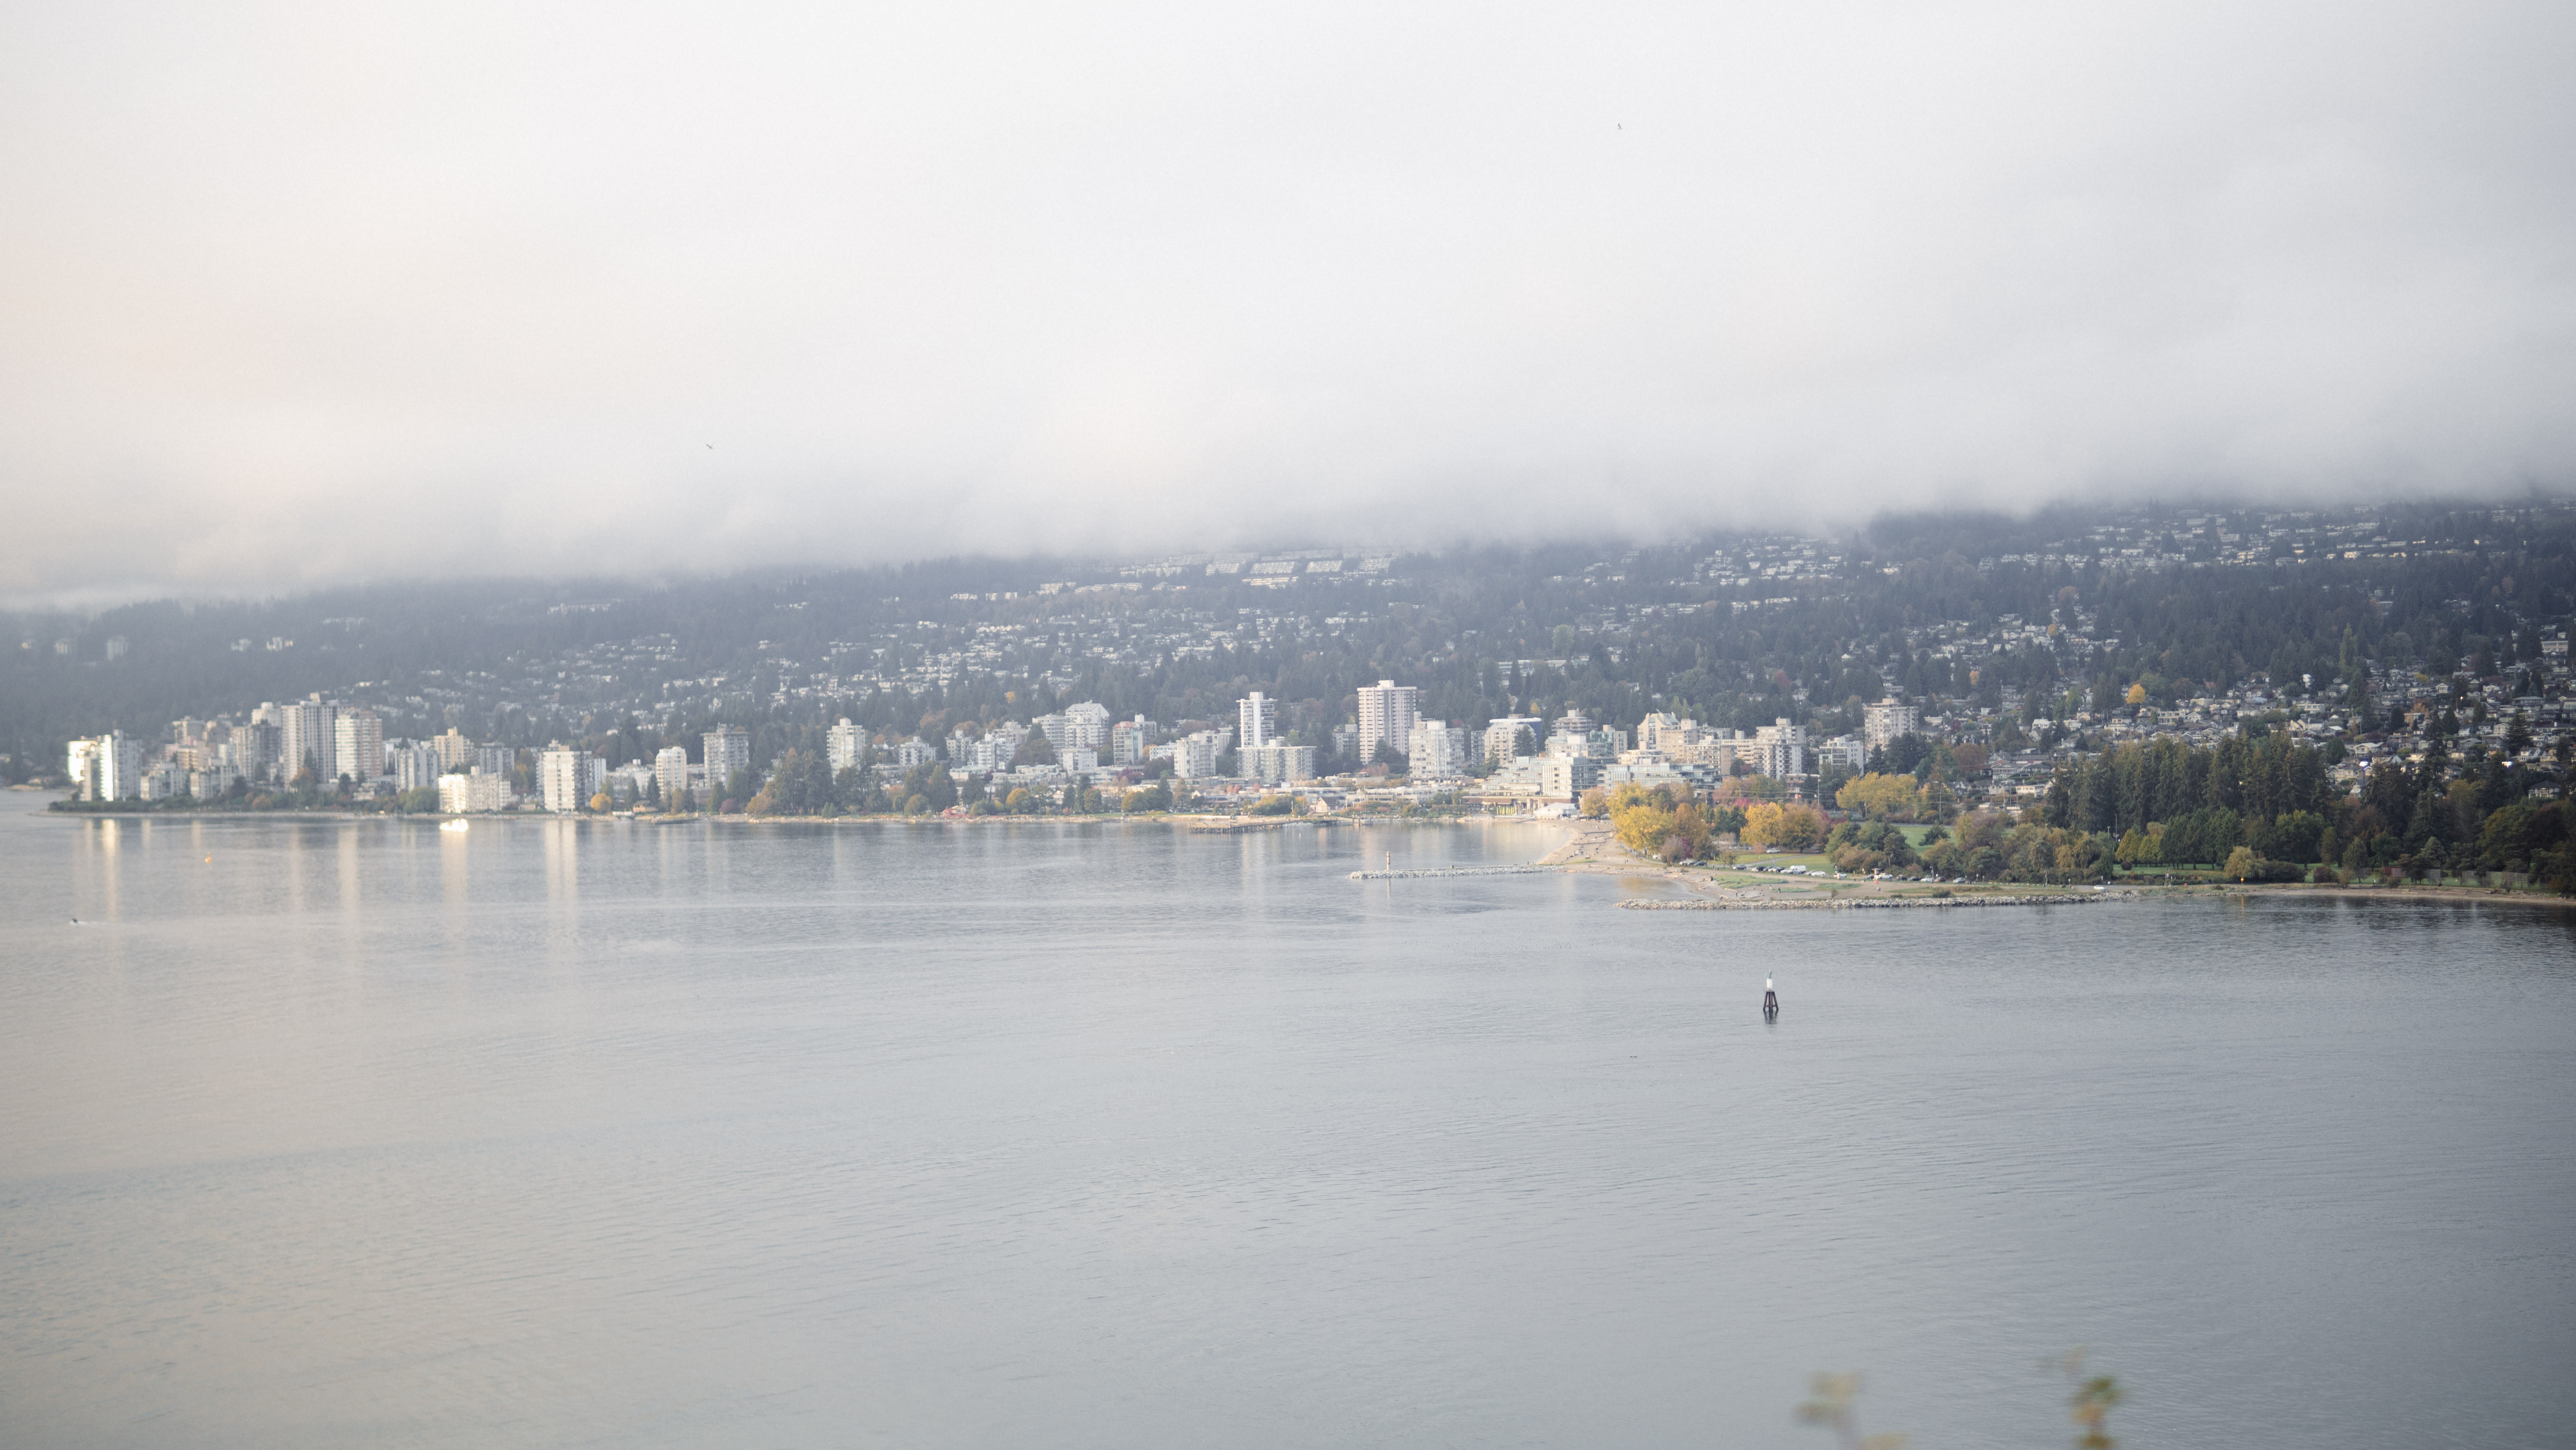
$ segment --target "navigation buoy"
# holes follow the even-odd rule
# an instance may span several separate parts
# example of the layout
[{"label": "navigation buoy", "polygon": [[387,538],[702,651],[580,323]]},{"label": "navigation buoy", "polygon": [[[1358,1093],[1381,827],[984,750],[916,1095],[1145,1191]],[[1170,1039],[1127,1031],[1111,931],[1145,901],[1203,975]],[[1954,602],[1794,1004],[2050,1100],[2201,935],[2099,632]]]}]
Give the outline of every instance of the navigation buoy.
[{"label": "navigation buoy", "polygon": [[1779,1011],[1779,1003],[1772,977],[1766,974],[1765,987],[1762,1003],[1762,1010],[1766,1020],[1775,1019]]}]

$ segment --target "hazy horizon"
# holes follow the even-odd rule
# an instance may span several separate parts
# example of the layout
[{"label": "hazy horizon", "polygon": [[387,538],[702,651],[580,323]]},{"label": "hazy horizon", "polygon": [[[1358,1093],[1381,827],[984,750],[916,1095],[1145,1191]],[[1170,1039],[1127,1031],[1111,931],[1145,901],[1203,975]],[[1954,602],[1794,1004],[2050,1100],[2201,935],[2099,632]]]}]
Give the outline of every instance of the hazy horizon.
[{"label": "hazy horizon", "polygon": [[964,554],[1104,556],[1358,540],[1413,547],[1676,533],[1726,525],[1852,526],[1880,511],[2157,497],[2285,504],[2450,494],[2510,500],[2576,483],[2576,192],[2566,172],[2576,108],[2555,68],[2576,23],[2563,8],[2195,6],[2080,13],[2042,6],[1368,11],[1339,6],[1250,19],[1135,3],[1090,11],[577,10],[106,6],[13,13],[0,59],[0,456],[16,524],[0,547],[0,600],[66,602],[280,593],[386,578],[610,576],[880,564]]}]

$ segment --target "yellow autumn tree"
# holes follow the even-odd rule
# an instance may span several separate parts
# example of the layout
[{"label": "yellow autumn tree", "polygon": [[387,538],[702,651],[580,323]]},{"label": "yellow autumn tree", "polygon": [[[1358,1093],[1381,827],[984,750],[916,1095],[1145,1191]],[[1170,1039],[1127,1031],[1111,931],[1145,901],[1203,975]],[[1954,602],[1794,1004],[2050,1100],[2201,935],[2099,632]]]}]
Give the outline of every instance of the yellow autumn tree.
[{"label": "yellow autumn tree", "polygon": [[1696,804],[1660,790],[1650,790],[1631,782],[1616,787],[1606,799],[1611,821],[1621,842],[1640,854],[1672,861],[1704,856],[1713,832]]},{"label": "yellow autumn tree", "polygon": [[1919,814],[1922,802],[1915,781],[1910,775],[1870,773],[1846,782],[1836,794],[1836,803],[1844,810],[1878,820],[1909,819]]},{"label": "yellow autumn tree", "polygon": [[1827,833],[1827,824],[1821,811],[1809,804],[1765,802],[1750,806],[1740,836],[1747,844],[1757,846],[1776,846],[1789,851],[1813,851],[1821,848]]},{"label": "yellow autumn tree", "polygon": [[2133,706],[2141,705],[2147,702],[2147,692],[2142,682],[2132,684],[2127,693],[2125,699],[2126,704]]}]

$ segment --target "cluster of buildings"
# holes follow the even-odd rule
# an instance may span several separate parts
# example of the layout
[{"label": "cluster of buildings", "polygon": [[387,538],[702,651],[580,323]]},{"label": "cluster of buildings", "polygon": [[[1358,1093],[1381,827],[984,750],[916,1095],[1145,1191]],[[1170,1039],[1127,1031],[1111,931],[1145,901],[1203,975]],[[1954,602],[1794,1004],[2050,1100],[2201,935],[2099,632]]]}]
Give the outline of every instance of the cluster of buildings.
[{"label": "cluster of buildings", "polygon": [[[76,799],[98,803],[218,800],[242,792],[303,788],[345,790],[360,800],[425,789],[437,790],[444,810],[499,810],[517,804],[522,753],[510,746],[473,741],[453,729],[435,738],[386,740],[381,717],[372,709],[335,703],[315,694],[300,702],[261,704],[245,718],[183,718],[172,722],[166,739],[155,743],[119,732],[70,741],[65,765]],[[533,784],[551,808],[572,809],[606,787],[606,762],[557,745],[534,755]]]},{"label": "cluster of buildings", "polygon": [[1757,775],[1794,783],[1835,765],[1860,770],[1869,748],[1858,736],[1813,740],[1807,728],[1785,717],[1751,731],[1715,728],[1662,712],[1646,715],[1634,733],[1598,724],[1580,709],[1571,709],[1551,723],[1518,716],[1493,719],[1477,739],[1483,757],[1497,767],[1471,790],[1470,799],[1566,802],[1594,787],[1630,783],[1704,793],[1731,776]]},{"label": "cluster of buildings", "polygon": [[[376,711],[315,696],[299,702],[263,704],[243,719],[177,719],[163,742],[148,742],[117,732],[71,742],[67,767],[77,798],[97,803],[219,800],[237,793],[311,787],[364,799],[434,789],[441,812],[579,811],[605,796],[614,801],[715,805],[756,766],[750,731],[728,726],[704,733],[697,759],[676,744],[622,766],[561,742],[533,751],[468,739],[456,728],[427,739],[386,739]],[[1866,747],[1851,737],[1811,744],[1805,728],[1785,719],[1752,733],[1713,729],[1667,714],[1649,715],[1635,733],[1601,726],[1576,709],[1552,721],[1514,715],[1472,725],[1419,716],[1417,688],[1385,680],[1358,690],[1353,718],[1334,732],[1334,756],[1362,764],[1399,756],[1411,792],[1456,790],[1485,801],[1570,801],[1595,785],[1628,781],[1706,788],[1732,773],[1797,778],[1838,754],[1856,769]],[[833,774],[867,765],[888,779],[937,761],[957,775],[982,778],[995,793],[1128,783],[1162,760],[1175,778],[1207,788],[1298,790],[1318,781],[1319,751],[1282,734],[1280,701],[1255,690],[1237,702],[1235,723],[1167,733],[1142,714],[1121,720],[1093,701],[1030,720],[959,726],[941,740],[876,741],[845,717],[825,732]],[[1869,745],[1919,725],[1912,710],[1894,705],[1872,713]]]},{"label": "cluster of buildings", "polygon": [[388,748],[380,717],[371,709],[339,707],[315,695],[302,702],[261,704],[246,720],[184,718],[172,723],[167,741],[146,742],[118,732],[70,742],[66,769],[79,797],[90,801],[154,801],[185,795],[201,799],[219,798],[242,786],[289,785],[309,771],[313,781],[375,781],[413,763],[408,752]]}]

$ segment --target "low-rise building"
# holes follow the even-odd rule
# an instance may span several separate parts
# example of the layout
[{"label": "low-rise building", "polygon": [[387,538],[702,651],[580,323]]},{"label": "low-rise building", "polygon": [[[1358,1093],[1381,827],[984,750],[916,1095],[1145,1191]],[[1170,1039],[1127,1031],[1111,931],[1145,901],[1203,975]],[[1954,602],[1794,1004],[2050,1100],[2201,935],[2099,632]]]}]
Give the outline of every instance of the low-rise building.
[{"label": "low-rise building", "polygon": [[1481,736],[1480,759],[1506,765],[1513,760],[1536,755],[1545,733],[1545,722],[1534,716],[1513,715],[1491,719]]},{"label": "low-rise building", "polygon": [[1172,756],[1176,776],[1189,780],[1202,780],[1216,778],[1220,760],[1230,745],[1231,730],[1203,729],[1189,734],[1174,742]]},{"label": "low-rise building", "polygon": [[438,779],[440,811],[455,814],[498,811],[509,808],[512,794],[507,776],[475,770],[467,773],[448,773]]},{"label": "low-rise building", "polygon": [[1284,784],[1314,779],[1316,752],[1313,747],[1271,743],[1243,748],[1239,751],[1239,775],[1267,784]]}]

